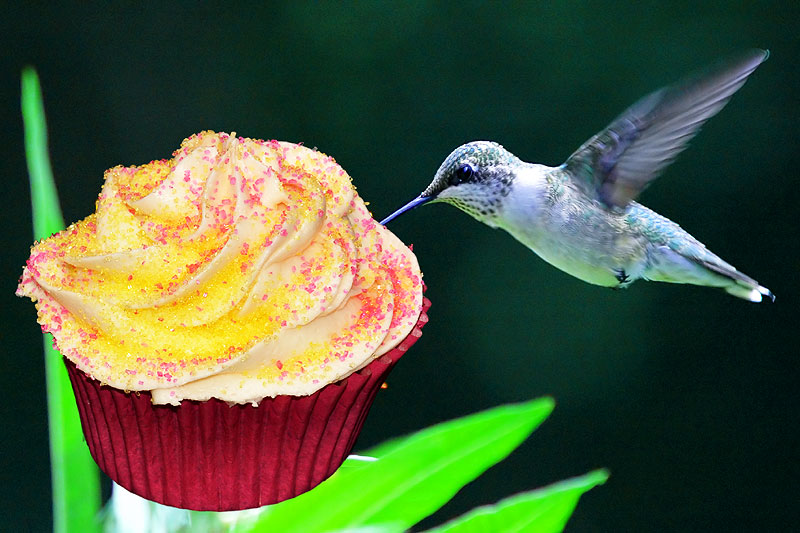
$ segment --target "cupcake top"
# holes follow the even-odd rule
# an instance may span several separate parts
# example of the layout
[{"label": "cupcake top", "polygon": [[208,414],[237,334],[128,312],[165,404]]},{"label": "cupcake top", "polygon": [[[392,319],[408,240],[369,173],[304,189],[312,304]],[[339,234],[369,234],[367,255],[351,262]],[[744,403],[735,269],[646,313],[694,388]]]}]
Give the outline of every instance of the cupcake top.
[{"label": "cupcake top", "polygon": [[128,391],[151,391],[154,403],[178,403],[183,399],[256,403],[265,396],[310,394],[362,367],[400,343],[416,324],[422,305],[422,278],[415,256],[403,243],[373,219],[345,172],[331,157],[296,144],[240,138],[222,133],[203,132],[186,139],[171,158],[136,167],[116,167],[107,171],[95,214],[34,245],[16,294],[34,299],[43,330],[53,334],[59,350],[81,370],[108,385]]}]

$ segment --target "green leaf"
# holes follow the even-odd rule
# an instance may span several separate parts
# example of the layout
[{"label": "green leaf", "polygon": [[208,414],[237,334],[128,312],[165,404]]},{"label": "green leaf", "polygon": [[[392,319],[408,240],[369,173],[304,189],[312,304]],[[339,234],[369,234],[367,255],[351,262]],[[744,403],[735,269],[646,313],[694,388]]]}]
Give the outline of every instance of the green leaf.
[{"label": "green leaf", "polygon": [[257,520],[238,522],[235,531],[272,531],[308,533],[374,527],[391,531],[407,529],[434,512],[450,499],[460,488],[513,451],[552,411],[554,403],[549,397],[524,403],[505,405],[431,427],[404,438],[392,440],[364,453],[379,459],[372,462],[354,462],[311,491],[288,501],[264,509]]},{"label": "green leaf", "polygon": [[426,533],[474,533],[493,532],[514,533],[533,532],[542,533],[559,532],[563,530],[582,494],[607,480],[609,474],[603,470],[597,470],[582,476],[570,479],[536,490],[517,494],[501,501],[494,505],[477,508],[441,526],[427,531]]},{"label": "green leaf", "polygon": [[[100,504],[99,472],[85,444],[73,392],[61,356],[52,346],[52,336],[45,335],[44,350],[47,390],[51,464],[52,469],[53,512],[54,530],[58,533],[85,532],[99,530],[98,515]],[[21,88],[22,97],[21,103],[25,135],[25,149],[30,181],[33,215],[34,239],[43,239],[62,229],[64,224],[55,187],[47,149],[47,131],[38,76],[33,68],[28,67],[23,70]]]},{"label": "green leaf", "polygon": [[21,103],[24,126],[25,149],[30,183],[33,214],[34,236],[36,240],[44,239],[64,228],[64,224],[47,149],[47,130],[39,80],[36,71],[29,66],[22,71],[22,98]]}]

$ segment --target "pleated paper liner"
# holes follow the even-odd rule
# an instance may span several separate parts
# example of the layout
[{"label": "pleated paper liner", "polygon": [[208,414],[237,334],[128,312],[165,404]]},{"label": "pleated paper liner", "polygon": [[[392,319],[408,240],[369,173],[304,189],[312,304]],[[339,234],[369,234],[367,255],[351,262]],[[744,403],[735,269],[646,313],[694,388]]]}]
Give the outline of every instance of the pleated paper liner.
[{"label": "pleated paper liner", "polygon": [[375,396],[393,366],[421,335],[421,329],[428,320],[429,299],[424,298],[422,312],[414,329],[397,347],[359,371],[308,396],[281,396],[263,399],[256,408],[249,404],[228,406],[225,402],[214,399],[205,402],[183,401],[180,406],[152,405],[150,392],[129,393],[103,385],[76,368],[70,360],[65,360],[76,398],[85,437],[92,455],[102,471],[118,484],[139,496],[167,505],[186,509],[216,511],[239,510],[280,502],[310,490],[334,473],[351,451]]}]

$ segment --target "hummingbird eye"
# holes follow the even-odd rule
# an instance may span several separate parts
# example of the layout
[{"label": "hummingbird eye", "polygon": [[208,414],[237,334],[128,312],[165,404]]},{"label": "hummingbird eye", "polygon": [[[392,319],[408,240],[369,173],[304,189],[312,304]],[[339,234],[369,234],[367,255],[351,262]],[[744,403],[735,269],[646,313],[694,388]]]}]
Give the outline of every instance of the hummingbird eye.
[{"label": "hummingbird eye", "polygon": [[469,163],[465,163],[458,167],[455,171],[451,180],[451,185],[457,185],[461,183],[469,180],[473,175],[475,171],[473,166]]}]

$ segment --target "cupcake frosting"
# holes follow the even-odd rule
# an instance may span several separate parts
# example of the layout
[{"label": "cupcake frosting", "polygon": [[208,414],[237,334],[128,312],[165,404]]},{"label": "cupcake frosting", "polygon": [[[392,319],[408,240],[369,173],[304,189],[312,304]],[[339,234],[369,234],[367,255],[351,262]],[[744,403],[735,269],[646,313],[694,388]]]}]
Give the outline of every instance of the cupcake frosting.
[{"label": "cupcake frosting", "polygon": [[240,138],[222,133],[204,132],[187,139],[171,160],[154,161],[139,167],[116,167],[107,171],[95,214],[34,245],[16,293],[36,300],[41,328],[53,334],[59,350],[84,372],[113,387],[130,391],[151,391],[154,403],[178,403],[184,399],[256,403],[267,395],[307,395],[352,373],[399,344],[413,328],[421,311],[423,282],[415,256],[403,243],[373,219],[344,170],[329,156],[296,144]]}]

